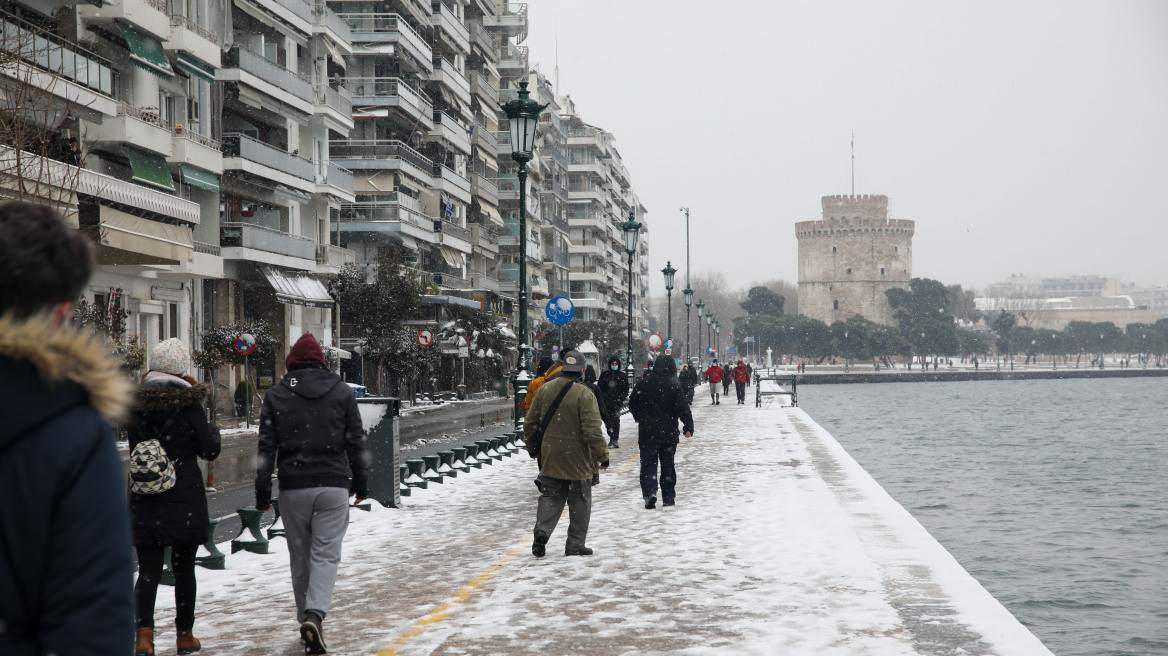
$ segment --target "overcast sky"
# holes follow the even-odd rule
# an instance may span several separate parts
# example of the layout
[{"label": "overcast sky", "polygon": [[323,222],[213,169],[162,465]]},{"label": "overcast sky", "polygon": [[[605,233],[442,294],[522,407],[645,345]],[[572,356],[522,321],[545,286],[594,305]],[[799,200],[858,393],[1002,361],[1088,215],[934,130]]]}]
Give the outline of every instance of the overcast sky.
[{"label": "overcast sky", "polygon": [[[979,287],[1017,272],[1031,275],[1110,274],[1143,284],[1168,283],[1168,0],[854,1],[535,0],[529,3],[531,59],[553,80],[558,36],[559,92],[571,95],[584,119],[612,132],[648,212],[653,270],[672,260],[683,287],[686,227],[679,206],[691,207],[691,270],[721,269],[735,288],[772,277],[797,279],[795,222],[821,218],[820,196],[851,192],[850,133],[855,129],[855,192],[890,196],[891,217],[915,220],[913,275]],[[654,293],[664,293],[660,275],[654,276]]]}]

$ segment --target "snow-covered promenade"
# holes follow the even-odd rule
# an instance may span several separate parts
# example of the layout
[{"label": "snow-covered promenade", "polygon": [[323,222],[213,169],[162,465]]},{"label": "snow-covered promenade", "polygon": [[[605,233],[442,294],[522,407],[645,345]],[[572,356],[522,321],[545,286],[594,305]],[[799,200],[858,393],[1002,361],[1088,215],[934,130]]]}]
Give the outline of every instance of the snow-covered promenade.
[{"label": "snow-covered promenade", "polygon": [[[324,628],[332,654],[729,654],[838,655],[983,654],[1037,656],[1051,653],[978,583],[825,432],[797,407],[710,404],[699,394],[693,403],[697,434],[678,448],[678,505],[646,511],[640,497],[634,423],[626,416],[622,444],[596,490],[588,544],[597,552],[591,557],[564,557],[565,517],[541,560],[529,554],[536,499],[533,463],[522,453],[403,499],[404,508],[353,512],[334,600]],[[207,654],[301,654],[283,539],[277,538],[271,555],[229,554],[225,571],[200,570],[196,630]],[[173,653],[173,597],[165,588],[159,595],[159,654]]]}]

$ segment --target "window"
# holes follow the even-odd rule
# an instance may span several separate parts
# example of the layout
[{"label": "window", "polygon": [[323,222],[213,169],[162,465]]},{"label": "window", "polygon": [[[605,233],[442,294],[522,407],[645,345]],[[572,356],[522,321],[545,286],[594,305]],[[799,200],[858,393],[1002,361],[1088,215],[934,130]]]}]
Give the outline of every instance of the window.
[{"label": "window", "polygon": [[898,251],[898,247],[894,247],[894,253],[897,253]]},{"label": "window", "polygon": [[852,271],[851,267],[846,269],[846,274],[849,275],[851,275]]},{"label": "window", "polygon": [[881,267],[880,271],[880,275],[885,275],[885,268]]},{"label": "window", "polygon": [[833,246],[832,248],[832,252],[834,255],[837,251],[837,247]]},{"label": "window", "polygon": [[833,310],[837,310],[839,309],[839,305],[838,300],[833,300]]},{"label": "window", "polygon": [[169,337],[176,338],[179,336],[179,322],[178,303],[169,303]]}]

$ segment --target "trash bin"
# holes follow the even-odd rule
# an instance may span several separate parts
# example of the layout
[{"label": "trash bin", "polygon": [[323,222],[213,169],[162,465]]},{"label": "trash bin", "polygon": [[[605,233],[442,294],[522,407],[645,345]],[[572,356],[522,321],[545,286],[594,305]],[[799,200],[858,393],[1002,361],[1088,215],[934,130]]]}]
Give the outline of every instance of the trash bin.
[{"label": "trash bin", "polygon": [[367,394],[367,388],[366,386],[353,383],[347,383],[352,389],[357,399],[358,398],[364,398]]},{"label": "trash bin", "polygon": [[369,481],[369,497],[387,507],[397,508],[401,506],[400,483],[400,470],[401,462],[399,444],[400,399],[392,397],[365,397],[359,396],[357,401],[366,435],[366,447],[372,460]]}]

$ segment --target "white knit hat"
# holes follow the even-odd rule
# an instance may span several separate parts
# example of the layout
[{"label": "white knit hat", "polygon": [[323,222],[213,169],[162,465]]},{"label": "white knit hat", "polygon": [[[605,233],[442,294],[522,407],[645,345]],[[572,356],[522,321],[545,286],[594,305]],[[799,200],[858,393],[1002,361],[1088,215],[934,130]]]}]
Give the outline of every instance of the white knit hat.
[{"label": "white knit hat", "polygon": [[157,344],[152,350],[150,358],[150,370],[180,376],[186,374],[189,364],[189,360],[186,350],[181,341],[176,338],[171,338]]}]

